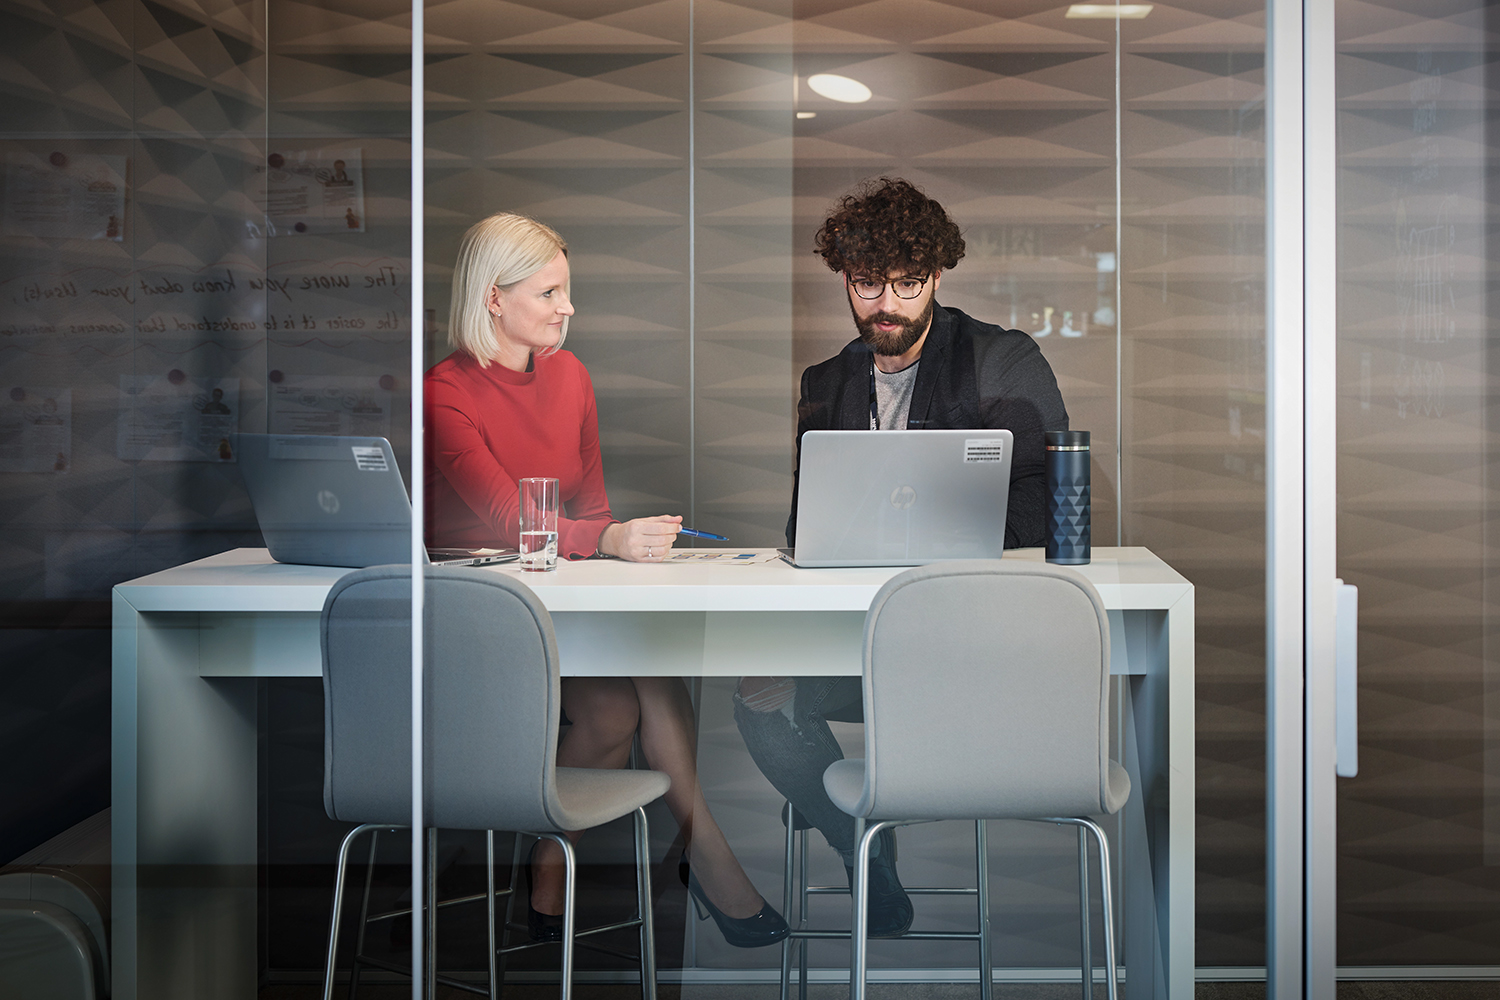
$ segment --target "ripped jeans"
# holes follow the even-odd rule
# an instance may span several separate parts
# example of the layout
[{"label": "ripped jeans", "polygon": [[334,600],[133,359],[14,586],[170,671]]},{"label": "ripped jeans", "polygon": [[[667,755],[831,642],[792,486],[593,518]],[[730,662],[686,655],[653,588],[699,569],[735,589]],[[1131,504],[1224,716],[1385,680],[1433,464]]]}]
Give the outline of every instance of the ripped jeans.
[{"label": "ripped jeans", "polygon": [[[836,677],[798,677],[746,699],[737,688],[733,699],[736,724],[756,765],[778,791],[821,832],[830,845],[843,856],[845,866],[852,866],[855,843],[855,820],[832,803],[823,785],[823,774],[827,767],[844,756],[827,722],[830,716],[837,721],[862,721],[862,678],[853,676]],[[874,856],[879,856],[883,838],[877,838],[873,847]],[[794,682],[795,692],[788,690]]]}]

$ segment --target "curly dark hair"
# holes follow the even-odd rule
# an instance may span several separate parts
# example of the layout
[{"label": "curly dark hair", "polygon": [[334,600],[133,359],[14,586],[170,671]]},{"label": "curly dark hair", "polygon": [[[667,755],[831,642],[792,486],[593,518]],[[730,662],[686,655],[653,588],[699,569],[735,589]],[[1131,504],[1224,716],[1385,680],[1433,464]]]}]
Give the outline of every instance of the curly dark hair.
[{"label": "curly dark hair", "polygon": [[900,178],[885,177],[865,182],[854,192],[844,196],[817,232],[814,246],[833,272],[882,277],[893,273],[926,274],[953,268],[965,255],[965,242],[959,228],[940,205],[908,181]]}]

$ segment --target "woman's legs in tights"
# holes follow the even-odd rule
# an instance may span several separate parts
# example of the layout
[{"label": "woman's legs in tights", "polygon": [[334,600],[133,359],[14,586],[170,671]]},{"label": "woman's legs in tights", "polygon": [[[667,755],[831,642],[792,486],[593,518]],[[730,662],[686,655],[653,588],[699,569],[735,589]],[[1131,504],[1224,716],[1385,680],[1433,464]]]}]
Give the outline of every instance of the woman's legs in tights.
[{"label": "woman's legs in tights", "polygon": [[[684,833],[696,877],[713,902],[730,917],[749,917],[758,912],[765,902],[742,869],[707,806],[697,774],[694,712],[685,684],[678,678],[572,678],[563,680],[563,708],[574,725],[559,743],[559,766],[617,768],[626,766],[637,727],[648,767],[668,774],[673,783],[664,800]],[[562,852],[552,841],[541,840],[534,856],[532,905],[542,913],[559,913],[563,910],[564,874]],[[568,835],[576,842],[581,832]]]},{"label": "woman's legs in tights", "polygon": [[[564,678],[561,683],[562,707],[572,725],[559,741],[557,762],[559,766],[594,768],[623,768],[628,762],[634,736],[643,719],[634,684],[627,678]],[[560,914],[564,908],[565,874],[562,850],[553,841],[543,839],[539,842],[534,854],[532,904],[541,913]],[[575,844],[582,831],[568,834]]]},{"label": "woman's legs in tights", "polygon": [[743,870],[712,815],[703,796],[696,765],[696,735],[693,706],[683,680],[670,677],[633,678],[640,711],[640,733],[642,749],[649,767],[668,774],[673,784],[664,797],[689,846],[692,869],[710,900],[729,916],[739,918],[754,916],[765,902]]}]

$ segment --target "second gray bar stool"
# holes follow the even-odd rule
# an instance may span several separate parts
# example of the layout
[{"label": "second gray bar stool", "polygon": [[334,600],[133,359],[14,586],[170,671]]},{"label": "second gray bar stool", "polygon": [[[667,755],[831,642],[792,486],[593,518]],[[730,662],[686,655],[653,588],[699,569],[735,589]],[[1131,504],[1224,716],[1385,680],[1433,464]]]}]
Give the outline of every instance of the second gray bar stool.
[{"label": "second gray bar stool", "polygon": [[[920,567],[895,576],[876,594],[865,621],[863,680],[865,759],[835,761],[823,776],[832,803],[865,824],[856,849],[852,899],[851,998],[864,1000],[866,990],[868,865],[873,838],[885,828],[944,819],[1033,819],[1078,826],[1096,839],[1101,870],[1105,970],[1110,1000],[1118,997],[1108,842],[1103,829],[1089,817],[1116,813],[1129,798],[1130,778],[1109,755],[1109,624],[1102,601],[1092,584],[1075,570],[1024,561],[977,560]],[[1093,972],[1086,956],[1083,971],[1086,990]],[[1081,907],[1086,949],[1088,906]],[[993,978],[987,964],[979,970],[983,982]]]}]

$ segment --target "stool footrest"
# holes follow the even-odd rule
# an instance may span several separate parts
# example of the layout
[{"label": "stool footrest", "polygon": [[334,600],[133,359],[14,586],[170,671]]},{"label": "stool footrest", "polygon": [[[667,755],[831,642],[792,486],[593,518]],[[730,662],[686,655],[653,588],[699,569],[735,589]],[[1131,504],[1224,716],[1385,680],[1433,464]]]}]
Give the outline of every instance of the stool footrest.
[{"label": "stool footrest", "polygon": [[[591,936],[624,929],[641,927],[642,922],[638,917],[626,920],[575,931],[574,936],[575,943],[592,950],[628,958],[634,958],[637,956],[585,942],[581,939]],[[529,941],[523,944],[497,949],[497,954],[508,954],[534,948],[561,944],[561,941]],[[529,932],[529,928],[525,925],[512,922],[505,925],[510,930],[520,932]]]},{"label": "stool footrest", "polygon": [[[980,940],[982,935],[977,932],[940,932],[908,931],[898,936],[886,938],[878,938],[873,940],[901,940],[905,939],[924,940],[962,940],[975,941]],[[807,939],[811,940],[824,939],[849,940],[850,930],[828,930],[792,928],[787,935],[789,939]]]},{"label": "stool footrest", "polygon": [[[450,977],[439,973],[435,977],[438,984],[466,992],[488,997],[490,992],[487,984],[483,986]],[[356,960],[359,964],[367,965],[400,975],[410,977],[411,971],[410,966],[405,966],[366,956],[356,956]]]},{"label": "stool footrest", "polygon": [[[438,909],[471,902],[483,901],[486,897],[485,892],[437,901]],[[412,914],[412,909],[408,907],[375,914],[368,917],[365,923],[372,923],[379,921]],[[495,890],[495,895],[497,899],[510,896],[514,890],[508,888]]]},{"label": "stool footrest", "polygon": [[[907,895],[940,895],[977,896],[979,890],[975,888],[951,887],[904,887]],[[843,886],[824,885],[807,887],[806,892],[810,895],[850,895],[850,890]]]}]

